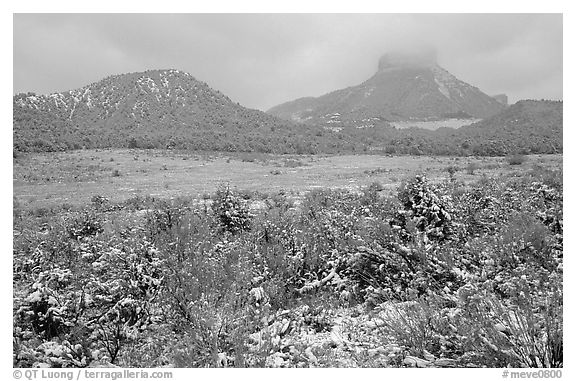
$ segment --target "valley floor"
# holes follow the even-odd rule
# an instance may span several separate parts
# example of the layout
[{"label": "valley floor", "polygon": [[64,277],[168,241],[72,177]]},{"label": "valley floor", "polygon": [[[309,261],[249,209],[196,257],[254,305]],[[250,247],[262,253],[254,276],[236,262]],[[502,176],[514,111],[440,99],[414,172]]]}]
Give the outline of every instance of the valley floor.
[{"label": "valley floor", "polygon": [[484,176],[495,177],[517,173],[518,177],[525,171],[535,166],[555,169],[562,168],[562,155],[530,155],[522,165],[510,165],[505,157],[452,157],[359,155],[337,156],[291,156],[287,155],[196,153],[150,150],[87,150],[57,153],[26,154],[14,160],[13,171],[14,199],[26,209],[55,207],[64,204],[76,206],[87,203],[96,195],[118,202],[137,196],[149,196],[168,199],[180,197],[200,199],[214,192],[220,184],[225,183],[241,191],[275,192],[284,190],[298,200],[305,191],[321,188],[339,188],[355,190],[378,181],[386,190],[393,193],[402,180],[417,174],[424,174],[433,181],[448,179],[452,170],[454,179],[466,182],[474,181]]}]

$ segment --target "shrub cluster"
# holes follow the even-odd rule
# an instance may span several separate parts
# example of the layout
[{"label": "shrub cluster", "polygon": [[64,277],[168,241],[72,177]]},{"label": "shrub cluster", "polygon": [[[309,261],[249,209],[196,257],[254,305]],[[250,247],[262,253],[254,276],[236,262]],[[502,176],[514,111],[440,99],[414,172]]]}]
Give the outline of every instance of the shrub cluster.
[{"label": "shrub cluster", "polygon": [[123,366],[334,366],[332,353],[346,344],[346,339],[334,339],[314,352],[304,344],[311,333],[337,335],[336,309],[363,311],[363,319],[379,316],[369,340],[386,352],[382,360],[388,366],[433,364],[437,366],[556,367],[563,365],[563,225],[561,176],[538,174],[545,182],[533,177],[487,180],[466,186],[456,181],[434,184],[421,176],[405,181],[394,198],[386,196],[377,182],[359,192],[326,189],[309,192],[296,206],[282,193],[266,196],[261,209],[253,211],[241,193],[223,184],[210,199],[197,203],[139,198],[104,208],[109,202],[96,197],[85,211],[71,211],[52,216],[19,215],[14,226],[22,233],[14,240],[14,366],[78,367],[113,364]]}]

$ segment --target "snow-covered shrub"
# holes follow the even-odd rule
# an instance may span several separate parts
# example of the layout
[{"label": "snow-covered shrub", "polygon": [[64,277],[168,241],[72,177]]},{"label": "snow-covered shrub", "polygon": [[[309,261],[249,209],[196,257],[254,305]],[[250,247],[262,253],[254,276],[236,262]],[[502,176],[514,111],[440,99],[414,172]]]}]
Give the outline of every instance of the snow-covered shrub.
[{"label": "snow-covered shrub", "polygon": [[398,192],[398,198],[404,209],[403,211],[405,215],[413,220],[418,230],[424,232],[427,238],[431,240],[441,241],[450,239],[453,233],[453,228],[451,212],[451,203],[450,199],[447,195],[439,196],[437,191],[434,188],[427,180],[425,176],[416,176],[401,186]]},{"label": "snow-covered shrub", "polygon": [[103,232],[103,223],[94,212],[86,211],[77,217],[70,221],[67,227],[68,233],[71,238],[77,239],[89,236],[93,236],[99,233]]},{"label": "snow-covered shrub", "polygon": [[227,185],[221,185],[216,192],[212,205],[212,210],[217,220],[219,228],[223,231],[235,234],[250,229],[250,224],[252,217],[246,202],[235,192]]}]

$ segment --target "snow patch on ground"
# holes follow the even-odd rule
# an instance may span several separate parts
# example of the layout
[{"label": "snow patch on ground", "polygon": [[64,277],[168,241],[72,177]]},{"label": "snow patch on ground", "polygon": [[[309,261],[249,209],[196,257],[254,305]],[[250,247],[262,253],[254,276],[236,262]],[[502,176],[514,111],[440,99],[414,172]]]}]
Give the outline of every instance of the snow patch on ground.
[{"label": "snow patch on ground", "polygon": [[446,86],[435,77],[434,80],[437,85],[438,85],[438,89],[446,98],[451,99],[449,90],[448,90]]},{"label": "snow patch on ground", "polygon": [[49,94],[48,96],[54,103],[57,108],[63,106],[61,107],[66,107],[66,103],[63,94],[59,93]]},{"label": "snow patch on ground", "polygon": [[91,90],[88,88],[86,88],[82,97],[86,102],[88,108],[91,109],[95,106],[92,103],[91,94]]},{"label": "snow patch on ground", "polygon": [[[142,77],[137,80],[137,84],[139,85],[140,89],[146,92],[146,93],[150,93],[154,94],[158,102],[159,100],[160,102],[161,95],[160,91],[156,85],[155,81],[152,78],[148,77]],[[148,90],[144,89],[146,87]]]},{"label": "snow patch on ground", "polygon": [[462,88],[465,91],[469,91],[470,86],[465,83],[460,81],[455,77],[447,71],[437,66],[432,68],[432,71],[434,75],[434,80],[438,86],[441,93],[449,99],[455,100],[452,98],[456,95],[462,98],[463,97]]},{"label": "snow patch on ground", "polygon": [[370,87],[372,88],[367,89],[364,94],[364,97],[367,98],[371,95],[375,88],[374,87]]}]

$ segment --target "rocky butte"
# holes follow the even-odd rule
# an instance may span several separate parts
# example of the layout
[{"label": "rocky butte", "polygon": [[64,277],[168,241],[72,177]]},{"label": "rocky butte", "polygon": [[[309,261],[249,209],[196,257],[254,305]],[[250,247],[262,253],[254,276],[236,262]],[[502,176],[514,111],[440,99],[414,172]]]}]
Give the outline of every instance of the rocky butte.
[{"label": "rocky butte", "polygon": [[271,108],[268,112],[281,118],[306,123],[324,123],[334,125],[341,123],[360,126],[369,122],[426,121],[456,118],[465,119],[482,119],[493,115],[506,108],[502,103],[473,86],[457,78],[438,64],[435,52],[425,51],[415,53],[391,52],[384,55],[379,60],[376,73],[370,78],[361,84],[329,93],[318,97],[309,97],[297,99]]}]

